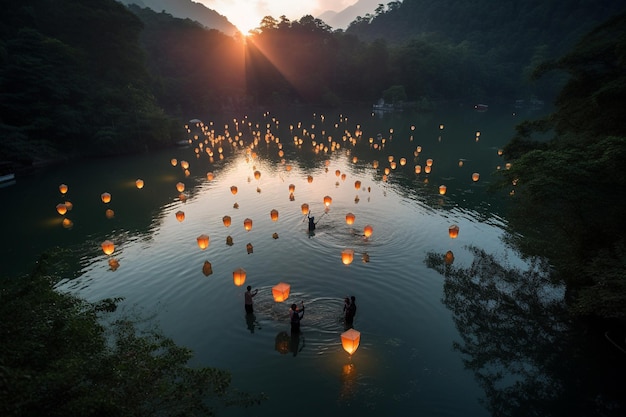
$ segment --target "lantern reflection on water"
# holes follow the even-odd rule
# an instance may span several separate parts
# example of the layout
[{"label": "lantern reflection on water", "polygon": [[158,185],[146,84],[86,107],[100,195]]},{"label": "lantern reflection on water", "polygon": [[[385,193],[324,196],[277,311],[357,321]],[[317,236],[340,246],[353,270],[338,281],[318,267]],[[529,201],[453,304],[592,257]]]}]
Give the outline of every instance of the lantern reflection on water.
[{"label": "lantern reflection on water", "polygon": [[444,257],[444,260],[447,265],[451,265],[453,263],[454,259],[454,255],[452,251],[447,251]]},{"label": "lantern reflection on water", "polygon": [[246,272],[243,268],[239,268],[234,271],[233,272],[233,281],[236,286],[241,286],[245,283],[246,277]]},{"label": "lantern reflection on water", "polygon": [[276,302],[283,302],[287,300],[289,296],[290,290],[290,284],[289,284],[282,282],[278,283],[280,284],[275,285],[272,289],[272,293],[273,297]]},{"label": "lantern reflection on water", "polygon": [[200,249],[205,250],[209,245],[210,240],[208,235],[204,234],[203,234],[197,237],[197,243],[200,248]]},{"label": "lantern reflection on water", "polygon": [[342,347],[345,351],[351,355],[358,349],[360,342],[360,332],[354,329],[350,329],[341,334]]}]

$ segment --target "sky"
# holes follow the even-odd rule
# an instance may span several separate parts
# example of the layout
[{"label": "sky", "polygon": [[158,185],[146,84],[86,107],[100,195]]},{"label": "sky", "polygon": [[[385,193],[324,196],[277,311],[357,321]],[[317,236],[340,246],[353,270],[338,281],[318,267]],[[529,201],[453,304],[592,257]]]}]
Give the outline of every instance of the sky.
[{"label": "sky", "polygon": [[339,11],[357,2],[357,0],[194,0],[219,13],[227,17],[229,21],[235,25],[244,34],[248,33],[248,30],[258,27],[264,16],[271,16],[277,19],[284,14],[290,20],[298,20],[305,15],[311,15],[316,16],[328,10]]}]

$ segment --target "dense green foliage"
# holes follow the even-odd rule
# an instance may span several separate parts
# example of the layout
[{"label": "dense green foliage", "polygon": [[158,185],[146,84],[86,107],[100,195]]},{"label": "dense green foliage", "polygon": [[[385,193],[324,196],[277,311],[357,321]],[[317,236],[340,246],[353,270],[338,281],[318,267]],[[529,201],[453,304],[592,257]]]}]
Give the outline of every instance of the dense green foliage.
[{"label": "dense green foliage", "polygon": [[[548,256],[562,281],[568,284],[573,312],[626,320],[626,240],[621,232],[626,226],[626,128],[622,120],[626,110],[626,14],[621,14],[596,28],[583,38],[571,52],[561,58],[541,65],[535,75],[540,76],[547,71],[561,70],[571,77],[556,100],[556,110],[546,118],[520,125],[517,136],[505,147],[505,155],[512,164],[511,169],[502,171],[505,186],[515,188],[515,203],[511,219],[512,227],[524,236],[518,240],[525,253]],[[550,141],[536,139],[547,132],[554,135]]]},{"label": "dense green foliage", "polygon": [[65,158],[80,155],[103,155],[137,151],[172,143],[173,123],[156,104],[149,84],[149,80],[138,39],[142,29],[142,23],[122,5],[114,1],[80,0],[36,0],[28,2],[11,1],[12,5],[5,5],[0,21],[0,151],[0,159],[28,164],[40,160]]},{"label": "dense green foliage", "polygon": [[230,385],[230,374],[226,371],[214,368],[192,368],[186,365],[193,353],[154,330],[140,330],[134,322],[127,319],[118,319],[104,327],[100,322],[114,311],[118,300],[107,299],[94,304],[54,290],[54,285],[62,274],[59,257],[43,256],[33,274],[17,279],[2,279],[0,302],[0,333],[2,337],[2,348],[0,352],[0,413],[4,416],[97,416],[213,415],[224,406],[249,406],[259,403],[264,397],[237,392]]}]

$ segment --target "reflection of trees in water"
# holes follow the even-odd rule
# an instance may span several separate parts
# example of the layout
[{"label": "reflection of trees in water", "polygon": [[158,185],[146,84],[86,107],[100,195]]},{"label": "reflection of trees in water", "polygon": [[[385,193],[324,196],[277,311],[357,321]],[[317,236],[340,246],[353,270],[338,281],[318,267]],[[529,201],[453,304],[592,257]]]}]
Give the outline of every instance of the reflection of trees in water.
[{"label": "reflection of trees in water", "polygon": [[500,265],[494,257],[475,247],[469,247],[475,258],[469,268],[459,268],[446,264],[443,255],[432,253],[427,255],[426,264],[445,276],[443,302],[451,310],[462,341],[454,343],[455,349],[462,353],[465,367],[472,370],[486,394],[487,402],[486,406],[494,416],[536,415],[541,416],[586,415],[623,416],[625,409],[622,398],[625,391],[624,376],[626,356],[606,343],[600,345],[601,338],[584,330],[567,312],[563,290],[551,284],[548,265],[541,261],[534,261],[526,271]]}]

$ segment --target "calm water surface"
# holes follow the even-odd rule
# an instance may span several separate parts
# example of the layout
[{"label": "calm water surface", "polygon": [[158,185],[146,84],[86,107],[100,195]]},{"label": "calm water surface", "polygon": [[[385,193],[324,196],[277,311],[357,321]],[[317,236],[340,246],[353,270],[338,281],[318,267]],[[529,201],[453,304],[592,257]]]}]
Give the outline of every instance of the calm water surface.
[{"label": "calm water surface", "polygon": [[[349,109],[344,113],[301,110],[203,120],[206,131],[190,123],[190,132],[181,129],[181,139],[192,139],[191,146],[143,155],[70,164],[48,169],[0,190],[2,212],[8,237],[2,247],[8,274],[27,271],[41,251],[56,245],[74,251],[81,264],[81,276],[66,279],[60,287],[93,301],[106,297],[124,297],[122,312],[152,317],[167,335],[195,351],[194,365],[222,367],[232,371],[234,387],[254,392],[263,391],[271,398],[258,408],[227,410],[223,416],[268,416],[280,413],[338,416],[346,412],[376,415],[490,416],[481,403],[486,396],[452,344],[460,339],[450,311],[442,303],[444,277],[424,264],[427,253],[454,253],[456,265],[469,265],[473,259],[466,245],[477,245],[509,265],[524,267],[524,263],[503,244],[503,196],[489,193],[490,174],[504,164],[497,151],[508,142],[521,119],[506,108],[480,113],[463,106],[433,113],[372,115],[368,109]],[[341,347],[343,297],[354,294],[358,307],[354,328],[361,332],[360,347],[351,358]],[[299,340],[289,338],[288,304],[304,302],[306,309]],[[246,317],[242,304],[245,284],[259,289],[253,317]],[[119,268],[113,272],[99,246],[105,238],[114,242]],[[280,281],[292,285],[288,303],[274,303],[270,289]],[[318,222],[315,233],[310,235],[300,206],[306,202]],[[232,271],[241,267],[248,271],[244,287],[233,285]],[[68,200],[74,207],[63,217],[56,213],[55,205]],[[347,266],[340,261],[342,249],[354,249],[354,261]],[[211,236],[208,249],[200,251],[195,238],[203,233]],[[448,237],[448,227],[455,224],[461,228],[457,240]],[[181,200],[176,183],[184,182],[186,201]],[[106,205],[99,199],[102,192],[109,192],[113,199]],[[211,262],[213,274],[203,275],[205,260]],[[370,239],[363,236],[364,225],[374,227]],[[242,227],[245,218],[254,220],[250,232]],[[57,188],[63,182],[70,188],[64,197]],[[425,174],[426,159],[433,159],[432,172]],[[344,219],[349,211],[356,216],[351,226]],[[280,213],[277,222],[269,218],[272,208]],[[180,166],[180,161],[189,161],[188,176]],[[144,179],[144,189],[136,189],[135,179]],[[323,197],[332,196],[331,206],[324,208]],[[232,224],[225,228],[221,218],[231,216]],[[175,212],[184,211],[185,221],[176,220]],[[61,224],[64,217],[73,223],[68,229]],[[440,184],[448,186],[445,196],[439,193]],[[115,211],[112,219],[104,215],[107,208]],[[474,171],[481,175],[477,183],[471,179]],[[423,173],[415,174],[415,165],[420,165]],[[296,186],[290,197],[289,184]]]}]

